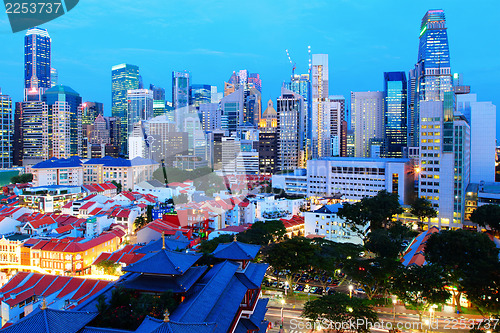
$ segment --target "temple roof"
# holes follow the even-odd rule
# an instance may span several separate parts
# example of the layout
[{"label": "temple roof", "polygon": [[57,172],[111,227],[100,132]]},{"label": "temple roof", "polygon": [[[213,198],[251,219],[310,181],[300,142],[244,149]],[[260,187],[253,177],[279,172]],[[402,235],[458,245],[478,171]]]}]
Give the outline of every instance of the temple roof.
[{"label": "temple roof", "polygon": [[223,244],[219,244],[213,253],[214,257],[219,259],[236,260],[253,260],[258,253],[260,249],[260,245],[252,245],[243,243],[236,241],[232,241],[234,242]]},{"label": "temple roof", "polygon": [[174,293],[186,293],[203,274],[207,270],[207,266],[196,266],[188,269],[183,275],[169,276],[162,276],[148,275],[137,273],[128,273],[131,275],[125,276],[119,284],[125,288],[145,291],[154,292],[163,292],[170,291]]},{"label": "temple roof", "polygon": [[122,271],[157,275],[183,275],[203,254],[190,254],[183,252],[179,252],[163,249],[157,252],[146,254],[142,259],[124,268]]},{"label": "temple roof", "polygon": [[48,308],[44,310],[37,308],[27,316],[10,326],[2,329],[2,333],[28,332],[33,333],[76,333],[97,316],[98,312],[69,311],[55,310]]},{"label": "temple roof", "polygon": [[[174,238],[165,236],[165,247],[168,249],[173,251],[178,250],[183,250],[189,247],[190,242],[187,237],[183,236],[179,239]],[[143,253],[145,254],[150,252],[154,252],[158,251],[162,249],[163,243],[162,238],[155,241],[152,241],[145,246],[140,249],[136,250],[135,253]]]}]

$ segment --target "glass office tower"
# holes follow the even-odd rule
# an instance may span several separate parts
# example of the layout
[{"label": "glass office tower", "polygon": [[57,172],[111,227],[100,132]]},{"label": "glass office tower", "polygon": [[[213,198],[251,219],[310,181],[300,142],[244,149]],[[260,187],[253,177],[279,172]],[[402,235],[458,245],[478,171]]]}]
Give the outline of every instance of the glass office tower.
[{"label": "glass office tower", "polygon": [[407,82],[405,72],[384,72],[384,147],[383,156],[391,158],[402,157],[403,148],[407,147]]},{"label": "glass office tower", "polygon": [[125,155],[128,148],[127,143],[127,125],[128,111],[127,90],[139,89],[139,67],[134,65],[126,64],[120,64],[112,67],[112,116],[121,118],[121,132],[120,130],[121,137],[120,142],[121,150],[121,154]]},{"label": "glass office tower", "polygon": [[448,41],[445,15],[443,10],[429,10],[423,17],[420,30],[418,57],[418,61],[414,69],[410,71],[409,83],[410,113],[410,137],[412,146],[419,146],[419,122],[420,118],[419,105],[419,101],[443,101],[445,93],[452,90],[452,82]]},{"label": "glass office tower", "polygon": [[46,29],[36,27],[28,30],[25,36],[24,59],[24,85],[25,89],[37,89],[42,88],[47,89],[51,87],[51,39]]}]

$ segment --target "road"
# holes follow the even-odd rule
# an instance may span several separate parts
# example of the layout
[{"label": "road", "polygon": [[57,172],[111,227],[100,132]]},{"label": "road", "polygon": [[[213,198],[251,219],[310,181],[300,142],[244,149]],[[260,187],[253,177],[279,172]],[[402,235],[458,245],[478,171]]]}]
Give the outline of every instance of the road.
[{"label": "road", "polygon": [[[407,314],[396,314],[396,323],[397,327],[402,329],[402,332],[417,332],[419,328],[423,328],[421,332],[428,332],[441,333],[448,332],[467,333],[470,329],[461,329],[465,324],[460,325],[460,322],[456,321],[454,322],[450,319],[438,318],[434,318],[432,322],[432,328],[425,324],[428,317],[423,318],[423,324],[420,324],[417,315]],[[283,309],[283,321],[284,332],[295,333],[300,333],[311,332],[312,324],[300,316],[303,310],[297,309]],[[390,328],[394,326],[394,318],[393,314],[385,313],[378,313],[379,317],[379,324],[372,326],[370,332],[388,332]],[[267,310],[266,319],[271,322],[276,324],[273,329],[267,331],[269,332],[279,332],[279,325],[281,321],[281,308],[271,307]],[[316,326],[316,332],[321,332],[318,326]]]}]

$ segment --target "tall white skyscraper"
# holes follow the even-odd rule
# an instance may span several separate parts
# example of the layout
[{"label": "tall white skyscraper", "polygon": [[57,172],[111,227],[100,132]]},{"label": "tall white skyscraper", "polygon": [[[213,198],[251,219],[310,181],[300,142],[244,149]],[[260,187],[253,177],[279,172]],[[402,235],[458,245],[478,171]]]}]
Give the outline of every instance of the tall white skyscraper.
[{"label": "tall white skyscraper", "polygon": [[351,127],[354,131],[355,141],[355,157],[370,157],[370,140],[377,139],[382,139],[384,135],[383,119],[384,111],[384,92],[380,91],[376,91],[372,92],[351,92]]},{"label": "tall white skyscraper", "polygon": [[313,54],[312,57],[311,80],[312,102],[311,113],[312,119],[311,123],[312,137],[312,158],[328,157],[331,145],[329,122],[330,114],[329,87],[328,54]]}]

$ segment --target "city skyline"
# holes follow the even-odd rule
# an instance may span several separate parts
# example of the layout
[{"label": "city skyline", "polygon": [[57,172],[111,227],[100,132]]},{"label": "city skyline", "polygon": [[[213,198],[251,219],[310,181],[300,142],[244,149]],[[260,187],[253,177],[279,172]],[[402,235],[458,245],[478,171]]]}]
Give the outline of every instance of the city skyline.
[{"label": "city skyline", "polygon": [[[150,82],[165,88],[169,97],[172,71],[190,70],[193,84],[215,84],[220,92],[232,72],[244,68],[261,75],[263,83],[262,100],[275,99],[279,96],[282,82],[289,81],[292,68],[286,56],[285,49],[289,50],[298,74],[307,72],[308,59],[307,46],[311,45],[312,53],[330,54],[330,94],[349,96],[351,91],[377,91],[383,89],[383,71],[409,71],[417,61],[419,25],[422,17],[428,9],[441,8],[446,12],[452,72],[463,73],[464,83],[472,86],[472,92],[477,93],[481,100],[490,100],[499,105],[493,78],[500,72],[500,67],[488,58],[486,37],[476,33],[487,27],[491,31],[493,15],[481,10],[481,20],[470,21],[477,9],[467,7],[466,1],[423,2],[405,5],[403,15],[393,15],[403,8],[392,0],[375,5],[365,2],[314,2],[306,5],[293,1],[287,5],[260,3],[258,12],[241,4],[216,3],[208,2],[191,10],[189,5],[175,4],[177,10],[176,21],[169,21],[170,14],[164,11],[172,6],[152,1],[149,8],[134,9],[126,3],[120,8],[111,8],[106,4],[91,1],[80,4],[77,10],[41,27],[48,29],[52,42],[52,66],[59,71],[59,83],[73,87],[85,100],[94,100],[104,103],[105,115],[111,115],[111,67],[122,62],[138,65],[146,87]],[[0,30],[8,48],[0,57],[0,87],[16,101],[22,100],[22,60],[24,33],[10,34],[5,23]],[[225,20],[242,10],[250,17],[260,15],[247,29],[252,35],[251,40],[230,38],[237,33],[222,30],[230,21]],[[162,28],[157,33],[149,34],[129,23],[151,24]],[[329,12],[333,11],[337,24],[315,22]],[[186,37],[171,34],[180,23],[186,24]],[[108,20],[114,20],[114,26],[102,24]],[[474,22],[473,28],[461,22]],[[151,15],[153,23],[143,20]],[[213,13],[221,8],[225,10],[217,14]],[[179,21],[178,17],[184,17],[184,22]],[[290,37],[290,28],[295,32]]]}]

